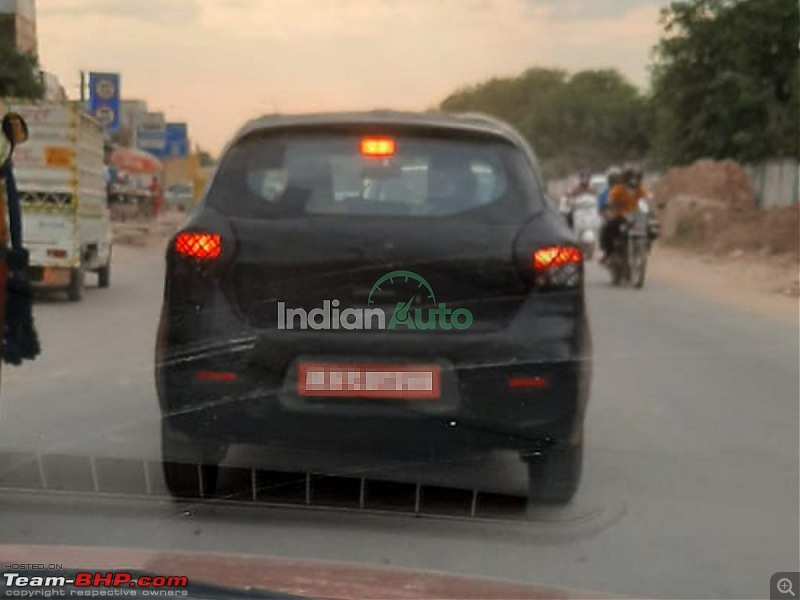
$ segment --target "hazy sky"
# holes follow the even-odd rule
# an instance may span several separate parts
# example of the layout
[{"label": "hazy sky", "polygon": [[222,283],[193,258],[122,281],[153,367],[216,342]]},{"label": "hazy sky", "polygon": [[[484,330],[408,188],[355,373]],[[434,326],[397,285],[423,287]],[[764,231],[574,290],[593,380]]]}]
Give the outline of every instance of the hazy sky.
[{"label": "hazy sky", "polygon": [[152,109],[166,111],[168,119],[189,121],[192,139],[213,151],[218,151],[236,129],[248,119],[264,113],[380,108],[421,109],[432,107],[456,87],[497,75],[512,75],[535,65],[570,69],[616,67],[636,83],[644,85],[651,48],[658,38],[658,12],[663,0],[37,0],[40,56],[43,67],[59,76],[71,96],[76,97],[80,69],[121,72],[123,97],[147,99]]}]

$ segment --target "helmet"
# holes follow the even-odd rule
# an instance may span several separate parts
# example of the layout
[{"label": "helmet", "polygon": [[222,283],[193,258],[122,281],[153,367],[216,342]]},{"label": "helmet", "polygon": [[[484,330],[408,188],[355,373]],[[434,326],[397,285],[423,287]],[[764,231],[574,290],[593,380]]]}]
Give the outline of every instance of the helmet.
[{"label": "helmet", "polygon": [[623,179],[626,185],[633,187],[638,187],[642,184],[643,174],[641,168],[637,166],[633,165],[628,165],[624,170],[623,175]]},{"label": "helmet", "polygon": [[622,182],[622,172],[618,167],[613,167],[608,170],[607,175],[607,181],[609,187],[613,187],[618,184]]}]

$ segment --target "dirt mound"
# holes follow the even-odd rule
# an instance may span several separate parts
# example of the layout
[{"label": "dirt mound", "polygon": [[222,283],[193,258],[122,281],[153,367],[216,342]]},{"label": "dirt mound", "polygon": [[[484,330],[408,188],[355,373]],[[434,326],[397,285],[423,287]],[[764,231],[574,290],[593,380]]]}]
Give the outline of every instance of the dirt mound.
[{"label": "dirt mound", "polygon": [[710,250],[716,254],[737,253],[756,253],[760,255],[785,255],[796,260],[800,257],[800,205],[759,211],[750,211],[742,213],[722,213],[713,220],[715,230],[705,237],[710,243]]},{"label": "dirt mound", "polygon": [[653,186],[653,193],[662,223],[662,236],[666,242],[687,247],[699,252],[720,255],[735,254],[782,255],[790,262],[800,260],[800,206],[764,210],[757,208],[754,192],[746,172],[736,162],[701,160],[687,167],[671,170]]},{"label": "dirt mound", "polygon": [[692,241],[699,241],[705,238],[710,224],[726,211],[726,206],[722,201],[704,197],[685,194],[679,194],[660,206],[660,216],[663,238],[669,240],[679,238],[685,242]]},{"label": "dirt mound", "polygon": [[657,206],[663,209],[670,200],[682,195],[718,200],[731,210],[749,210],[756,207],[756,197],[749,178],[743,168],[735,162],[728,160],[724,161],[700,160],[689,166],[670,170],[653,185],[653,193]]}]

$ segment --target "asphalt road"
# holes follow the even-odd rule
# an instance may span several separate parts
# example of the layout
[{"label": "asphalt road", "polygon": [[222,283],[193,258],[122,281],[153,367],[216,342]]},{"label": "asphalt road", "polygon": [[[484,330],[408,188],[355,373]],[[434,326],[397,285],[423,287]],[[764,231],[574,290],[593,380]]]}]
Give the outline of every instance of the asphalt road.
[{"label": "asphalt road", "polygon": [[[594,392],[588,417],[585,474],[579,495],[570,508],[537,511],[522,522],[464,521],[293,508],[199,504],[184,508],[160,499],[21,492],[13,458],[34,455],[121,457],[148,461],[158,459],[157,408],[153,390],[152,357],[161,290],[161,248],[119,249],[111,290],[89,290],[80,305],[54,299],[38,302],[35,313],[44,352],[39,360],[19,368],[3,367],[0,445],[0,486],[15,488],[0,492],[0,543],[102,545],[234,552],[353,561],[455,572],[637,596],[681,598],[766,598],[772,572],[797,569],[799,545],[798,404],[798,326],[735,311],[682,293],[653,281],[641,291],[611,289],[602,270],[591,266],[588,285],[596,350]],[[522,485],[519,464],[499,459],[498,465],[482,465],[482,476],[511,488]],[[67,464],[50,465],[48,487],[70,470]],[[157,469],[147,486],[159,487]]]}]

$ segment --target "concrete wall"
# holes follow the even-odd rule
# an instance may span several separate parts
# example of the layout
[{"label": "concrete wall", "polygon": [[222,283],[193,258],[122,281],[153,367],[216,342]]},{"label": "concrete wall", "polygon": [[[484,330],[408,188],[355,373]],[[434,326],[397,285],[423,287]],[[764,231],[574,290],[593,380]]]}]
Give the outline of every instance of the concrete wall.
[{"label": "concrete wall", "polygon": [[[800,163],[791,157],[786,159],[775,159],[756,164],[746,165],[744,168],[750,179],[760,207],[765,209],[789,206],[800,203]],[[575,177],[564,179],[548,181],[548,190],[551,197],[556,201],[578,182]],[[651,189],[653,182],[659,178],[659,173],[645,173],[645,185]]]},{"label": "concrete wall", "polygon": [[800,203],[800,164],[793,158],[786,159],[776,159],[753,165],[747,165],[745,169],[752,183],[760,208],[770,208],[783,207]]}]

